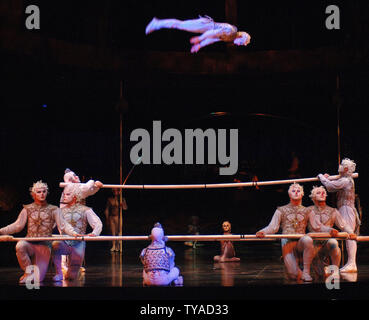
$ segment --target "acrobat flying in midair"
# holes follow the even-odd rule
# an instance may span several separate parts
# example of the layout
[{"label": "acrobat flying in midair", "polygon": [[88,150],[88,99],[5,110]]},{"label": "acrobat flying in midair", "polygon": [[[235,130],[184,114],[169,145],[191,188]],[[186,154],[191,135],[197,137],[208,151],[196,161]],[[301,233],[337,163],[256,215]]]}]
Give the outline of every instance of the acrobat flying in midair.
[{"label": "acrobat flying in midair", "polygon": [[248,33],[242,31],[238,31],[236,26],[226,23],[220,23],[216,22],[208,16],[202,17],[201,16],[197,19],[186,20],[182,21],[177,19],[158,19],[154,17],[150,23],[146,26],[146,34],[149,34],[157,30],[165,28],[168,29],[176,29],[196,33],[201,33],[201,35],[190,38],[191,45],[192,43],[191,53],[197,52],[202,48],[218,41],[231,42],[239,46],[245,46],[250,43],[251,37]]}]

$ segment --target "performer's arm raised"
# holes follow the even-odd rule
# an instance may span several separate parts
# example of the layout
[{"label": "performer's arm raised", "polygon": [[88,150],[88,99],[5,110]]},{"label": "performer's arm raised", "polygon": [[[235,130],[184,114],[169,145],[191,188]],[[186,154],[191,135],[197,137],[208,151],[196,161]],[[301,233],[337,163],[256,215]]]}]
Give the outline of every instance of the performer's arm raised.
[{"label": "performer's arm raised", "polygon": [[350,180],[347,178],[343,177],[336,180],[330,180],[329,178],[322,174],[319,174],[318,177],[322,184],[326,187],[329,192],[335,192],[339,190],[343,189],[350,184]]}]

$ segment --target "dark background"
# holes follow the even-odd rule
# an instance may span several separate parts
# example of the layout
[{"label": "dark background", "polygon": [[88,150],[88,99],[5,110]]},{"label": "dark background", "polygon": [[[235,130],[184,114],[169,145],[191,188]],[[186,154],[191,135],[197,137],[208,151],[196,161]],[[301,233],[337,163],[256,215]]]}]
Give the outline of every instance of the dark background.
[{"label": "dark background", "polygon": [[[61,192],[59,186],[66,168],[71,168],[85,181],[92,178],[107,184],[119,184],[119,114],[123,113],[123,179],[133,167],[128,155],[134,143],[129,141],[129,135],[135,128],[145,128],[151,132],[153,120],[161,120],[163,128],[239,128],[239,172],[234,176],[218,176],[218,166],[196,165],[138,165],[132,172],[126,184],[170,184],[250,181],[255,174],[260,181],[288,178],[293,153],[299,158],[299,177],[313,177],[320,173],[337,174],[338,158],[348,157],[355,160],[360,177],[355,182],[363,210],[362,234],[368,229],[366,216],[368,180],[368,160],[367,143],[369,133],[366,114],[369,96],[368,59],[368,16],[369,6],[367,1],[284,1],[274,2],[237,0],[217,1],[94,1],[35,1],[7,0],[0,3],[1,24],[0,51],[1,80],[0,171],[0,226],[14,221],[24,204],[31,202],[28,189],[39,178],[48,183],[50,190],[49,203],[58,204]],[[124,216],[123,234],[148,234],[154,222],[160,221],[168,234],[186,234],[191,215],[200,217],[200,232],[204,234],[221,233],[221,222],[228,219],[233,223],[233,233],[254,233],[268,223],[276,207],[288,203],[287,185],[275,187],[205,190],[132,190],[124,192],[129,209]],[[190,54],[189,33],[176,30],[162,30],[146,36],[143,30],[153,17],[189,19],[208,14],[216,21],[228,21],[251,34],[252,40],[248,47],[237,47],[218,43],[203,49],[197,55]],[[325,26],[325,8],[331,4],[339,5],[341,15],[341,30],[327,30]],[[41,30],[26,30],[24,23],[26,18],[25,9],[31,3],[40,7]],[[101,218],[110,190],[103,189],[86,201]],[[304,205],[311,205],[308,195],[313,184],[306,183]],[[329,203],[334,206],[334,197],[329,195]],[[120,102],[121,83],[123,98]],[[225,112],[219,116],[213,112]]]}]

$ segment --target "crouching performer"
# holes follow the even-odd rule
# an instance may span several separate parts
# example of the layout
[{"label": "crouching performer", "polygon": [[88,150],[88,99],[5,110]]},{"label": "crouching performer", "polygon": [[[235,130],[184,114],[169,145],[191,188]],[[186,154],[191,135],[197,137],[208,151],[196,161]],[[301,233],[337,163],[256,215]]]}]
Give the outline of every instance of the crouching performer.
[{"label": "crouching performer", "polygon": [[[65,205],[61,210],[61,213],[66,222],[68,222],[73,228],[75,232],[81,235],[92,236],[99,236],[102,230],[102,223],[100,219],[92,209],[81,204],[80,200],[82,196],[78,184],[68,184],[64,190],[63,201]],[[73,240],[67,240],[63,241],[54,241],[52,245],[53,251],[53,261],[56,269],[56,273],[52,280],[57,281],[63,281],[63,275],[61,261],[61,256],[65,255],[69,257],[67,271],[65,275],[65,280],[74,280],[78,278],[78,274],[84,258],[86,245],[85,241]],[[86,232],[88,224],[93,228],[92,232],[86,235]],[[60,230],[63,235],[64,233]]]},{"label": "crouching performer", "polygon": [[142,250],[140,256],[141,261],[144,266],[143,275],[143,286],[160,286],[175,285],[179,286],[183,284],[183,278],[180,274],[180,270],[175,265],[175,254],[173,250],[165,245],[166,238],[164,235],[164,231],[160,223],[156,223],[153,228],[150,236],[152,241],[150,245]]},{"label": "crouching performer", "polygon": [[[0,234],[5,235],[21,232],[27,223],[27,233],[26,237],[30,238],[39,237],[51,237],[55,223],[59,229],[70,236],[80,236],[69,224],[65,222],[60,213],[60,209],[56,206],[47,203],[46,199],[48,192],[48,188],[47,184],[41,181],[37,181],[30,189],[31,195],[34,201],[33,203],[24,206],[17,219],[14,223],[0,229]],[[27,279],[43,281],[47,272],[51,253],[51,242],[47,241],[28,241],[20,240],[16,246],[16,255],[20,266],[25,273],[19,280],[20,283],[27,283]],[[38,280],[34,268],[30,267],[35,265],[38,269]]]},{"label": "crouching performer", "polygon": [[[290,203],[284,206],[277,208],[269,225],[256,233],[257,237],[262,238],[267,234],[275,234],[281,226],[283,234],[305,234],[309,218],[309,212],[306,207],[302,206],[302,199],[304,194],[302,185],[294,183],[289,187],[288,194],[290,199]],[[313,242],[312,238],[306,235],[298,240],[284,239],[281,240],[283,260],[287,270],[287,274],[291,279],[309,282],[313,280],[310,274],[310,268],[314,253]],[[303,270],[302,272],[299,266],[299,261],[302,257],[303,264]]]},{"label": "crouching performer", "polygon": [[[338,232],[339,231],[332,227],[335,225],[342,231],[349,233],[350,239],[355,239],[356,236],[350,226],[345,221],[337,209],[331,207],[326,204],[327,193],[324,187],[320,186],[321,187],[313,187],[310,196],[315,205],[308,207],[310,211],[310,217],[308,226],[309,232],[328,232],[333,237],[337,236]],[[337,239],[329,239],[327,240],[314,240],[314,255],[313,266],[318,276],[329,275],[328,268],[329,265],[336,266],[333,276],[335,277],[339,277],[338,269],[341,261],[341,252]]]}]

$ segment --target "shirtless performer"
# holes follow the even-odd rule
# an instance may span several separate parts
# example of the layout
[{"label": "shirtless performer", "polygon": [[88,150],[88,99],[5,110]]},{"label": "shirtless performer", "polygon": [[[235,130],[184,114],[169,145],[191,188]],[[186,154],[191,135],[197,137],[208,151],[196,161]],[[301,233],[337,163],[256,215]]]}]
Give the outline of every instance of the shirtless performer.
[{"label": "shirtless performer", "polygon": [[[30,189],[34,202],[24,206],[17,219],[14,223],[0,229],[0,234],[5,235],[21,232],[27,223],[27,233],[26,237],[51,237],[55,223],[59,229],[71,236],[80,236],[69,224],[65,222],[60,213],[60,209],[56,206],[48,204],[46,200],[48,192],[48,188],[47,184],[41,181],[37,181]],[[20,266],[25,273],[18,281],[23,284],[27,282],[27,278],[31,278],[32,274],[27,272],[32,264],[38,265],[39,273],[39,281],[42,282],[45,276],[47,271],[51,253],[51,242],[39,241],[40,242],[20,240],[16,246],[16,255]]]},{"label": "shirtless performer", "polygon": [[[221,248],[221,255],[214,256],[214,261],[217,262],[236,262],[240,261],[240,258],[236,257],[234,247],[232,241],[228,240],[222,240],[221,242],[220,240]],[[224,235],[230,235],[231,233],[231,223],[228,221],[224,221],[222,225],[222,228],[224,232]]]},{"label": "shirtless performer", "polygon": [[[319,174],[318,177],[323,185],[327,188],[328,192],[337,192],[337,208],[345,222],[354,232],[358,233],[358,230],[361,223],[358,213],[355,207],[355,184],[352,175],[355,171],[356,166],[355,162],[347,158],[344,158],[338,168],[339,178],[335,180],[330,180],[328,174]],[[353,240],[346,240],[346,245],[348,256],[348,260],[345,266],[340,269],[340,272],[354,273],[357,272],[356,258],[357,248],[357,243]]]},{"label": "shirtless performer", "polygon": [[[290,203],[284,206],[277,208],[269,225],[256,233],[257,237],[262,238],[267,234],[275,234],[281,226],[283,234],[305,234],[309,218],[309,211],[302,204],[302,200],[304,193],[301,185],[295,183],[289,186],[288,194],[290,199]],[[312,278],[310,274],[310,267],[314,252],[313,242],[312,238],[307,235],[298,240],[282,239],[281,241],[284,263],[289,277],[296,280],[301,280],[308,282],[312,281]],[[300,270],[298,263],[298,258],[302,255],[303,261],[303,271]]]},{"label": "shirtless performer", "polygon": [[183,285],[183,278],[180,274],[180,270],[175,265],[175,252],[165,244],[166,239],[164,235],[164,231],[160,223],[156,223],[151,232],[151,239],[152,241],[150,245],[142,250],[140,256],[141,261],[144,266],[143,275],[143,286],[165,286],[173,284],[176,285]]},{"label": "shirtless performer", "polygon": [[202,48],[216,42],[222,41],[227,42],[232,42],[236,45],[241,46],[247,46],[250,42],[251,37],[247,32],[238,31],[236,27],[227,23],[220,23],[216,22],[211,18],[207,16],[203,17],[200,16],[198,19],[193,19],[184,21],[176,19],[158,19],[154,17],[150,23],[146,26],[146,34],[149,34],[157,30],[165,28],[168,29],[176,29],[195,33],[199,33],[202,35],[193,37],[189,40],[192,44],[191,53],[197,52]]}]

